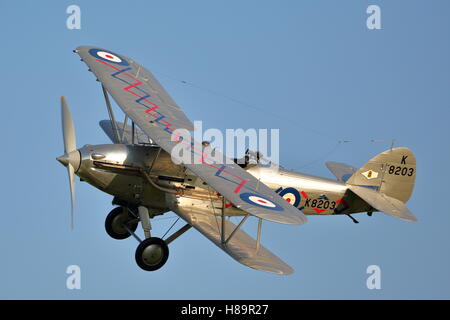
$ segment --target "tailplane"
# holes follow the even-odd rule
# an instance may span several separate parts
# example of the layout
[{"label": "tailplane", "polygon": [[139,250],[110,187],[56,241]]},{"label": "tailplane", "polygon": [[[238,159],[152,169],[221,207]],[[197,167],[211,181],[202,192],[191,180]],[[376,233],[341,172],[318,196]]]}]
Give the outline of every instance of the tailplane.
[{"label": "tailplane", "polygon": [[362,187],[354,186],[349,186],[349,189],[355,194],[376,210],[387,214],[396,218],[411,222],[416,222],[417,218],[413,215],[402,201],[378,192],[373,190]]}]

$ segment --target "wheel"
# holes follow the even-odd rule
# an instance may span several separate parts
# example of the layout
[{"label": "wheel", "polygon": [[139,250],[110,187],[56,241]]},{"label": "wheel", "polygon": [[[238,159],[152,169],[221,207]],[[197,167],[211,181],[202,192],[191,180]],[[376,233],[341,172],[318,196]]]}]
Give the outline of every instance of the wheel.
[{"label": "wheel", "polygon": [[115,239],[119,239],[119,240],[128,238],[131,234],[125,229],[124,224],[126,224],[130,230],[134,232],[137,228],[139,221],[128,212],[128,210],[123,207],[116,207],[109,213],[105,221],[105,228],[108,235]]},{"label": "wheel", "polygon": [[169,255],[169,249],[165,241],[159,238],[153,237],[146,239],[140,243],[136,250],[135,256],[136,262],[141,269],[148,271],[154,271],[159,269],[165,264],[168,259]]}]

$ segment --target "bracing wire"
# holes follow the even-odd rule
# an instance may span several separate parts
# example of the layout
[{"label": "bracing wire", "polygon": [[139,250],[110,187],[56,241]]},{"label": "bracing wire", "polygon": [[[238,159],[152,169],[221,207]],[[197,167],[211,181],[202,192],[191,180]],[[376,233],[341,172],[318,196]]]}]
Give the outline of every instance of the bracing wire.
[{"label": "bracing wire", "polygon": [[176,220],[171,226],[165,233],[161,238],[161,239],[165,239],[164,238],[175,225],[179,220],[181,218],[177,218]]}]

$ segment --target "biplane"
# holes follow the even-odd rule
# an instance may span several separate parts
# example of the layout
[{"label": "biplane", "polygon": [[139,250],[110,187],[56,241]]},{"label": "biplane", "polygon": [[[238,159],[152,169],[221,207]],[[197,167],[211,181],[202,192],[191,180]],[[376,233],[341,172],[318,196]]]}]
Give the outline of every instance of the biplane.
[{"label": "biplane", "polygon": [[[293,225],[301,225],[307,222],[306,215],[346,215],[357,221],[351,214],[365,212],[370,216],[375,211],[408,221],[417,221],[405,204],[412,194],[416,173],[416,162],[413,152],[407,148],[392,148],[377,155],[359,169],[342,163],[327,161],[327,166],[335,176],[335,180],[318,177],[279,168],[275,170],[270,163],[263,163],[258,152],[248,151],[243,159],[231,159],[214,149],[214,158],[208,157],[204,151],[211,146],[206,142],[190,142],[177,132],[184,130],[189,133],[194,130],[193,124],[152,74],[132,59],[105,49],[88,46],[80,46],[74,50],[100,83],[109,115],[109,120],[100,121],[100,126],[113,143],[100,145],[85,145],[77,150],[73,120],[65,99],[61,98],[64,154],[56,159],[68,169],[71,200],[71,223],[73,228],[74,196],[74,175],[98,189],[113,196],[112,203],[114,207],[105,220],[105,230],[113,239],[125,239],[132,236],[139,242],[135,254],[137,265],[147,271],[159,270],[169,258],[169,244],[193,227],[238,262],[251,268],[277,274],[291,274],[294,270],[261,244],[262,220]],[[150,219],[174,211],[186,224],[165,239],[153,236]],[[256,239],[243,230],[242,226],[250,218],[257,219]],[[117,122],[111,106],[110,95],[125,114],[124,123]],[[187,161],[172,151],[181,144],[185,151],[201,160],[196,162]],[[139,224],[143,230],[143,240],[136,234]],[[238,217],[240,223],[234,224],[229,217]]]}]

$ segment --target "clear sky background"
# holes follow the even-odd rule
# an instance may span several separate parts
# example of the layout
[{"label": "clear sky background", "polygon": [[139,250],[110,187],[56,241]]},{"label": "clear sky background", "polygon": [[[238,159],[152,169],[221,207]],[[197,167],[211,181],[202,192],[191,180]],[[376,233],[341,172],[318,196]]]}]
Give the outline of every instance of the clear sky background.
[{"label": "clear sky background", "polygon": [[[59,298],[63,299],[98,298],[153,299],[335,299],[450,298],[449,120],[450,50],[450,2],[445,0],[423,1],[350,0],[335,1],[26,1],[0,1],[1,66],[0,81],[2,121],[1,194],[2,203],[0,243],[0,298]],[[306,225],[295,227],[266,222],[263,229],[262,243],[297,270],[293,275],[282,277],[253,270],[239,264],[193,229],[171,244],[170,258],[164,268],[154,273],[144,272],[135,265],[134,254],[137,243],[132,239],[119,241],[109,238],[104,230],[104,219],[111,208],[111,197],[77,180],[76,228],[71,232],[69,224],[70,203],[66,170],[54,159],[63,153],[59,97],[66,95],[74,117],[78,145],[109,143],[97,122],[108,117],[99,84],[72,50],[79,45],[96,45],[132,57],[154,73],[192,120],[204,120],[204,127],[229,128],[279,128],[281,132],[281,164],[288,168],[332,178],[324,163],[328,160],[341,161],[359,167],[376,154],[389,148],[391,139],[395,139],[395,146],[411,147],[417,158],[416,188],[408,206],[419,219],[418,223],[408,223],[380,213],[355,215],[361,222],[355,225],[345,216],[311,217]],[[371,4],[380,5],[383,30],[367,30],[365,9]],[[66,267],[73,264],[80,265],[82,274],[82,290],[66,289]],[[81,7],[81,30],[67,30],[66,7],[75,3]],[[382,290],[368,290],[366,267],[376,264],[381,268]],[[154,234],[161,236],[174,220],[153,221]],[[252,106],[244,106],[231,100],[241,100]],[[183,84],[178,80],[185,80],[197,86]]]}]

